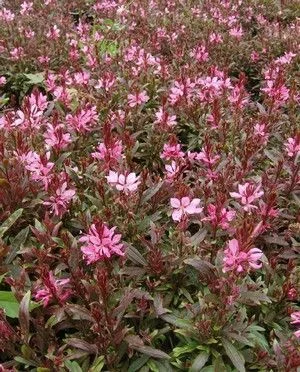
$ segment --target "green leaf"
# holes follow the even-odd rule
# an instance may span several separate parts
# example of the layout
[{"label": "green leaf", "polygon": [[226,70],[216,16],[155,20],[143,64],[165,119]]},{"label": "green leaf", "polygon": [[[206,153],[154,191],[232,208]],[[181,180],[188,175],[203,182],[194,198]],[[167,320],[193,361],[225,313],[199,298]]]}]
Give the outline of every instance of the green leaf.
[{"label": "green leaf", "polygon": [[261,305],[262,302],[269,303],[273,302],[271,300],[264,292],[260,291],[247,291],[240,293],[239,302],[240,302],[244,304],[251,305]]},{"label": "green leaf", "polygon": [[18,209],[7,218],[0,227],[0,238],[2,238],[6,231],[19,219],[23,212],[23,209]]},{"label": "green leaf", "polygon": [[156,364],[154,360],[150,359],[147,363],[147,365],[150,369],[151,372],[160,372],[159,369]]},{"label": "green leaf", "polygon": [[219,372],[221,371],[216,371],[214,367],[212,366],[206,366],[208,367],[204,367],[201,371],[202,372]]},{"label": "green leaf", "polygon": [[222,338],[222,344],[225,350],[227,355],[230,359],[235,367],[239,372],[246,372],[245,365],[245,360],[243,356],[239,350],[228,340],[226,338]]},{"label": "green leaf", "polygon": [[1,284],[7,273],[3,273],[5,274],[0,275],[0,284]]},{"label": "green leaf", "polygon": [[29,335],[30,316],[29,315],[30,311],[30,307],[31,291],[28,291],[23,298],[20,304],[19,309],[19,318],[20,328],[25,341],[26,342],[28,341]]},{"label": "green leaf", "polygon": [[29,82],[30,84],[35,85],[43,83],[44,79],[44,72],[39,72],[41,73],[30,74],[32,73],[26,74],[23,75],[29,80]]},{"label": "green leaf", "polygon": [[28,360],[22,357],[21,357],[18,356],[13,359],[19,363],[24,364],[26,366],[32,366],[37,367],[37,363],[36,362],[32,360]]},{"label": "green leaf", "polygon": [[67,158],[73,153],[70,152],[66,152],[64,153],[57,159],[56,164],[55,162],[57,168],[60,169],[64,163]]},{"label": "green leaf", "polygon": [[28,236],[29,231],[29,227],[26,227],[26,228],[20,231],[13,239],[10,244],[11,250],[7,257],[5,261],[7,263],[5,264],[10,264],[14,259],[17,256],[18,252],[22,246],[25,242]]},{"label": "green leaf", "polygon": [[36,219],[34,220],[34,224],[35,230],[36,228],[39,232],[43,233],[47,232],[46,231],[45,227],[41,224],[41,222]]},{"label": "green leaf", "polygon": [[108,54],[113,57],[116,55],[117,55],[119,48],[118,44],[116,41],[102,40],[98,45],[98,49],[101,56]]},{"label": "green leaf", "polygon": [[203,351],[196,357],[192,365],[189,370],[189,372],[198,372],[204,367],[207,362],[209,358],[209,354]]},{"label": "green leaf", "polygon": [[18,318],[19,312],[19,304],[15,297],[13,293],[8,291],[0,291],[0,308],[4,309],[7,316],[13,318]]},{"label": "green leaf", "polygon": [[154,358],[163,359],[169,359],[171,358],[169,355],[162,351],[149,346],[148,346],[142,345],[144,346],[130,346],[134,349],[139,352],[143,354],[148,355]]},{"label": "green leaf", "polygon": [[190,241],[191,245],[196,247],[197,246],[204,240],[207,234],[207,230],[204,228],[202,228],[196,233],[192,236],[191,235]]},{"label": "green leaf", "polygon": [[144,192],[142,196],[141,202],[142,206],[144,204],[152,198],[161,188],[164,182],[163,180],[156,185],[155,186],[148,189]]},{"label": "green leaf", "polygon": [[65,365],[68,369],[68,371],[73,372],[82,372],[82,369],[77,362],[68,360],[66,362],[65,360]]},{"label": "green leaf", "polygon": [[190,330],[192,327],[192,323],[188,320],[179,318],[171,314],[165,314],[161,315],[161,318],[167,322],[180,328],[185,328]]},{"label": "green leaf", "polygon": [[89,372],[101,372],[105,364],[104,356],[101,356],[97,358],[90,369],[89,368]]},{"label": "green leaf", "polygon": [[161,359],[159,360],[154,360],[154,361],[159,372],[171,372],[175,371],[173,369],[167,360],[163,360]]},{"label": "green leaf", "polygon": [[127,258],[131,260],[132,262],[137,263],[143,266],[147,266],[147,262],[146,261],[139,251],[131,245],[129,244],[125,244],[126,248],[127,246],[126,252]]},{"label": "green leaf", "polygon": [[142,355],[141,357],[134,361],[133,362],[129,367],[128,372],[134,372],[138,371],[141,367],[145,365],[150,358],[148,355]]},{"label": "green leaf", "polygon": [[94,197],[86,193],[84,193],[84,195],[92,204],[93,205],[97,207],[99,209],[103,208],[103,204],[100,199]]},{"label": "green leaf", "polygon": [[181,355],[186,353],[190,353],[196,349],[198,345],[198,343],[197,342],[193,342],[186,345],[179,347],[175,347],[172,352],[173,356],[176,358],[177,358]]}]

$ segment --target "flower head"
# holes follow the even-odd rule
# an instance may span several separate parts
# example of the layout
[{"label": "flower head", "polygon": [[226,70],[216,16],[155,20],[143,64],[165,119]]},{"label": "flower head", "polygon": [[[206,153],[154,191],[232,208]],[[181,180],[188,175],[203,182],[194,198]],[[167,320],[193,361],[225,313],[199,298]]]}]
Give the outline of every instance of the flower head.
[{"label": "flower head", "polygon": [[184,152],[181,151],[181,146],[182,145],[178,144],[166,143],[168,144],[164,144],[163,151],[160,156],[162,158],[160,159],[170,160],[174,160],[185,157],[184,156]]},{"label": "flower head", "polygon": [[238,185],[238,192],[230,192],[230,196],[239,199],[241,199],[241,204],[243,205],[243,209],[248,212],[251,212],[252,209],[257,209],[257,206],[256,206],[252,204],[255,200],[260,198],[264,193],[261,189],[261,185],[256,186],[251,184],[247,182],[243,186],[242,184]]},{"label": "flower head", "polygon": [[87,234],[81,237],[79,241],[85,243],[81,248],[81,250],[88,265],[89,264],[102,260],[109,258],[114,255],[123,256],[124,252],[123,251],[124,247],[122,243],[120,243],[121,238],[121,234],[115,234],[116,227],[112,227],[111,229],[105,224],[101,222],[97,222],[92,224]]},{"label": "flower head", "polygon": [[[296,311],[291,314],[291,324],[293,324],[299,326],[300,326],[300,311]],[[294,332],[294,335],[298,338],[300,338],[300,328]]]},{"label": "flower head", "polygon": [[263,254],[261,250],[257,248],[253,248],[246,252],[240,250],[240,246],[238,240],[232,238],[229,242],[224,252],[223,267],[223,272],[234,271],[237,273],[242,273],[240,272],[246,271],[251,268],[258,269],[262,267],[260,260]]},{"label": "flower head", "polygon": [[287,142],[285,144],[285,149],[287,153],[288,156],[291,157],[298,156],[296,155],[300,154],[300,135],[297,136],[288,138]]},{"label": "flower head", "polygon": [[43,274],[43,286],[38,288],[36,292],[35,297],[37,301],[42,301],[45,308],[53,299],[59,300],[61,302],[65,302],[70,296],[72,292],[69,288],[66,288],[66,286],[70,281],[70,279],[58,279],[54,277],[53,272],[50,271]]},{"label": "flower head", "polygon": [[145,103],[149,100],[149,96],[148,96],[146,91],[144,90],[145,91],[134,93],[136,94],[129,94],[128,97],[128,105],[133,108],[133,107],[144,104]]},{"label": "flower head", "polygon": [[175,221],[180,221],[182,220],[184,216],[189,215],[201,213],[203,209],[199,207],[200,203],[200,199],[196,198],[192,199],[192,200],[188,197],[182,197],[181,199],[173,198],[170,199],[170,202],[173,209],[172,215],[172,219]]},{"label": "flower head", "polygon": [[55,195],[50,197],[49,200],[44,202],[43,204],[46,205],[50,206],[53,213],[57,216],[62,217],[65,212],[67,211],[68,207],[68,205],[71,201],[75,195],[76,193],[74,189],[67,189],[68,185],[67,186],[67,182],[65,182],[55,190]]},{"label": "flower head", "polygon": [[229,224],[234,218],[236,214],[236,212],[231,210],[227,210],[225,207],[220,208],[212,204],[209,204],[207,208],[208,213],[207,217],[203,218],[203,221],[210,221],[213,225],[217,227],[218,226],[225,230],[229,228]]},{"label": "flower head", "polygon": [[137,190],[138,186],[140,183],[139,178],[136,174],[132,172],[127,175],[118,173],[110,170],[109,174],[106,178],[109,184],[115,187],[118,191],[122,191],[126,194],[128,194]]}]

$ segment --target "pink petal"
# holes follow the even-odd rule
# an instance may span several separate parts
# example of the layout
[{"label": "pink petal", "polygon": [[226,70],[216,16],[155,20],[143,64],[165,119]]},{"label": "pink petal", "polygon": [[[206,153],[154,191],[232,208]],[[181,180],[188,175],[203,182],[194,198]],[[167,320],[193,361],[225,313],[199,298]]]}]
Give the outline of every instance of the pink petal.
[{"label": "pink petal", "polygon": [[180,208],[181,204],[179,199],[175,198],[171,198],[170,201],[170,203],[173,208],[178,208],[176,209]]},{"label": "pink petal", "polygon": [[173,220],[176,221],[180,221],[182,217],[183,213],[181,209],[177,209],[173,211],[172,216]]}]

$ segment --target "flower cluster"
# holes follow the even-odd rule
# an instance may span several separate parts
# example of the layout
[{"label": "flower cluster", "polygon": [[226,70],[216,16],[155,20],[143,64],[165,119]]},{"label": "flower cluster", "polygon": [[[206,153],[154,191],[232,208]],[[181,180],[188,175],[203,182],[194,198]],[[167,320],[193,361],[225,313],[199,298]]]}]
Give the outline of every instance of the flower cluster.
[{"label": "flower cluster", "polygon": [[81,250],[88,264],[92,263],[109,258],[114,255],[123,256],[124,254],[123,248],[125,247],[120,242],[121,238],[121,234],[115,234],[116,227],[110,228],[105,224],[101,222],[96,222],[90,226],[88,233],[83,236],[78,240],[83,243]]},{"label": "flower cluster", "polygon": [[263,254],[261,250],[257,248],[252,248],[247,252],[242,251],[239,244],[238,240],[232,238],[229,242],[224,252],[223,268],[224,272],[233,271],[237,273],[242,273],[240,272],[246,271],[250,268],[254,269],[258,269],[262,267],[260,260]]}]

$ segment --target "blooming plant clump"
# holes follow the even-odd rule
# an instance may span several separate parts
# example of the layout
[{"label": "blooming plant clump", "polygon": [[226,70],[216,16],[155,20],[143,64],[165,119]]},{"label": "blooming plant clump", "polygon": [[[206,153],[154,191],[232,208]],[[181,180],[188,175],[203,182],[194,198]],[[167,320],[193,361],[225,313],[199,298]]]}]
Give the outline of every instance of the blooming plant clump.
[{"label": "blooming plant clump", "polygon": [[0,0],[0,371],[164,372],[173,371],[200,372],[246,371],[297,372],[300,368],[300,88],[299,70],[300,10],[298,0],[138,0]]}]

